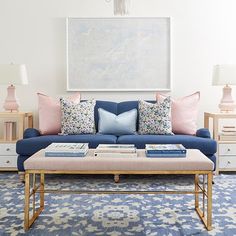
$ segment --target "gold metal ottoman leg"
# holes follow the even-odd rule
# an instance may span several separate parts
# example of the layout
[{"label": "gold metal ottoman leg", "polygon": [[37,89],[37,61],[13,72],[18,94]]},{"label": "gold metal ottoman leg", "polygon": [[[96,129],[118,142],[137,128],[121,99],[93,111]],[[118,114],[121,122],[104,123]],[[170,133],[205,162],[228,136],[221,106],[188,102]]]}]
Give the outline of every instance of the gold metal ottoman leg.
[{"label": "gold metal ottoman leg", "polygon": [[195,209],[198,208],[199,208],[199,192],[198,194],[199,190],[199,185],[198,187],[199,182],[199,178],[198,174],[195,174],[195,182],[194,180],[195,184]]},{"label": "gold metal ottoman leg", "polygon": [[212,228],[212,177],[213,179],[212,173],[210,173],[206,176],[208,177],[207,182],[207,230],[211,230]]},{"label": "gold metal ottoman leg", "polygon": [[44,187],[45,183],[44,185],[45,178],[44,174],[41,173],[40,176],[40,208],[44,209]]},{"label": "gold metal ottoman leg", "polygon": [[30,176],[27,172],[25,175],[25,200],[24,217],[24,228],[26,232],[29,228],[29,213],[30,197]]}]

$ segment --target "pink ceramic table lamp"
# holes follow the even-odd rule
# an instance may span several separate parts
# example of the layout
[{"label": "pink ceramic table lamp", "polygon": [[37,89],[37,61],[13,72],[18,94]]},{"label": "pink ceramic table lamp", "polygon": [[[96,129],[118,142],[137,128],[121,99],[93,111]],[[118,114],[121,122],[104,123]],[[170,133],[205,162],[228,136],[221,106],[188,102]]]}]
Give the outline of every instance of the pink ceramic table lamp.
[{"label": "pink ceramic table lamp", "polygon": [[7,89],[7,96],[5,100],[4,106],[3,106],[6,111],[10,111],[10,112],[14,111],[18,111],[19,107],[18,99],[16,97],[15,90],[15,86],[13,85],[21,85],[28,84],[26,69],[25,65],[13,64],[9,64],[5,65],[0,65],[0,84],[6,84],[10,85]]},{"label": "pink ceramic table lamp", "polygon": [[234,112],[235,108],[236,108],[236,104],[233,99],[232,96],[232,88],[228,85],[236,85],[236,65],[215,65],[213,70],[213,74],[212,85],[225,85],[225,87],[223,89],[223,96],[219,105],[220,111],[223,112]]}]

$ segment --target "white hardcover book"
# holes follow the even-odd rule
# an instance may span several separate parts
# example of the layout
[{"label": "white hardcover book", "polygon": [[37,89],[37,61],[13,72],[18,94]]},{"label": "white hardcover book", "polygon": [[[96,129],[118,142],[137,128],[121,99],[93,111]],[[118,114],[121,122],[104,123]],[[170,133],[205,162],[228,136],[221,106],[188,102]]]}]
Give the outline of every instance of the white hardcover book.
[{"label": "white hardcover book", "polygon": [[46,148],[45,149],[45,153],[73,153],[83,153],[87,152],[88,148],[88,143],[52,143]]},{"label": "white hardcover book", "polygon": [[98,153],[96,152],[94,153],[95,157],[101,157],[116,158],[133,158],[137,157],[137,153],[100,153],[100,152]]},{"label": "white hardcover book", "polygon": [[218,135],[227,136],[232,136],[236,135],[236,131],[223,131]]},{"label": "white hardcover book", "polygon": [[219,140],[222,141],[236,141],[236,135],[219,135]]},{"label": "white hardcover book", "polygon": [[223,126],[222,128],[222,132],[236,132],[236,127],[234,126]]},{"label": "white hardcover book", "polygon": [[88,150],[83,151],[85,152],[45,152],[45,157],[85,157],[87,154]]},{"label": "white hardcover book", "polygon": [[136,152],[136,148],[134,144],[99,144],[97,148],[96,147],[96,152],[99,153],[134,153]]}]

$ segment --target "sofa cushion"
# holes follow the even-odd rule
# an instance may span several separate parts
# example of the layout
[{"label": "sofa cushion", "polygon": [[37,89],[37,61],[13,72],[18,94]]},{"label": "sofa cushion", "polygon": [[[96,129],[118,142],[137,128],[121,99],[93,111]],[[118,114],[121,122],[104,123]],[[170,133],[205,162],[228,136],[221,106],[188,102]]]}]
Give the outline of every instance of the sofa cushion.
[{"label": "sofa cushion", "polygon": [[31,155],[43,148],[47,147],[47,146],[53,142],[87,142],[89,143],[89,148],[96,148],[100,143],[109,144],[115,144],[117,140],[117,137],[113,135],[88,134],[87,134],[83,134],[85,135],[50,135],[42,136],[26,139],[19,140],[16,145],[16,152],[22,156]]},{"label": "sofa cushion", "polygon": [[61,103],[62,119],[62,133],[65,134],[91,134],[95,133],[94,112],[94,108],[96,103],[95,100],[90,100],[86,101],[76,104],[64,98],[59,99]]},{"label": "sofa cushion", "polygon": [[133,109],[129,111],[116,115],[101,108],[99,108],[98,111],[99,115],[98,132],[102,134],[112,134],[118,136],[128,134],[134,134],[136,133],[137,113],[137,109]]},{"label": "sofa cushion", "polygon": [[145,144],[183,144],[184,147],[188,149],[198,149],[203,153],[206,155],[212,155],[216,153],[217,148],[216,141],[212,139],[203,138],[189,135],[126,135],[118,137],[117,142],[117,143],[122,144],[135,144],[137,148],[145,148]]},{"label": "sofa cushion", "polygon": [[[200,96],[200,92],[196,92],[196,93],[177,99],[171,99],[171,115],[172,127],[172,131],[177,134],[184,134],[195,135],[197,130],[197,123],[199,104]],[[162,101],[168,96],[159,93],[156,94],[157,101]]]},{"label": "sofa cushion", "polygon": [[[44,135],[49,134],[57,134],[61,132],[61,112],[60,101],[46,95],[45,94],[37,93],[38,97],[38,103],[39,123],[39,129],[40,133]],[[67,98],[72,102],[79,103],[80,101],[80,93],[76,93],[71,96]]]},{"label": "sofa cushion", "polygon": [[172,134],[172,129],[170,115],[170,106],[171,100],[170,102],[170,97],[168,97],[161,102],[159,102],[154,104],[143,101],[139,101],[139,133],[142,134],[161,134],[165,135]]}]

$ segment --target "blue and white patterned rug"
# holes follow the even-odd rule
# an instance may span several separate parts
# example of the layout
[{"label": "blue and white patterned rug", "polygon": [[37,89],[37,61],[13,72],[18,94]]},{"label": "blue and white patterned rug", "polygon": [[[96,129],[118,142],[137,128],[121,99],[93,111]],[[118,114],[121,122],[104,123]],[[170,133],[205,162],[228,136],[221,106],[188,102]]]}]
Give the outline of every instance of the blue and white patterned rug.
[{"label": "blue and white patterned rug", "polygon": [[[24,233],[23,226],[24,192],[24,188],[23,184],[19,182],[17,174],[13,173],[0,173],[0,236],[13,235],[73,235],[90,236],[94,235],[121,236],[125,235],[150,236],[159,235],[163,236],[190,235],[236,235],[236,175],[231,174],[216,176],[214,179],[215,183],[213,187],[213,231],[207,232],[194,209],[194,195],[104,195],[46,194],[45,199],[45,209],[27,233]],[[191,190],[193,177],[179,176],[122,176],[120,184],[114,184],[112,176],[85,176],[75,175],[73,176],[47,176],[47,187],[54,188],[62,187],[63,189],[116,190],[154,190],[179,189],[184,190],[186,187]]]}]

